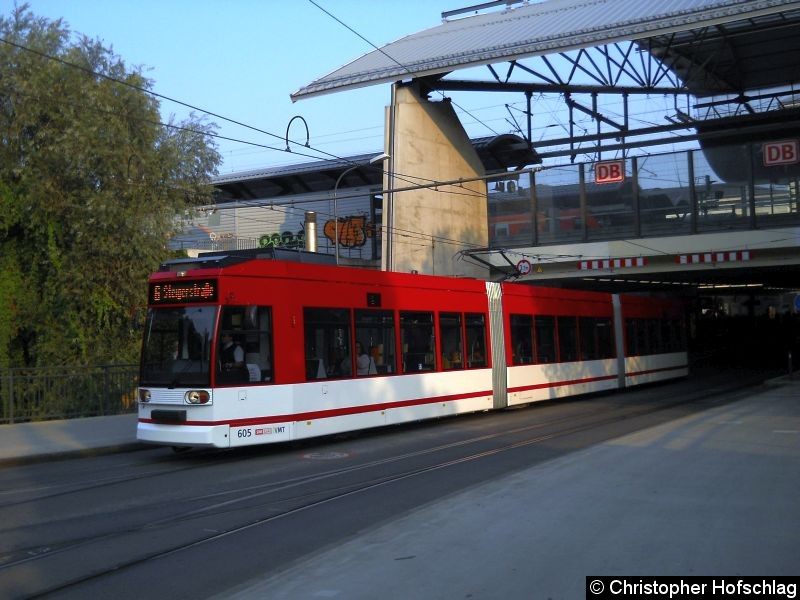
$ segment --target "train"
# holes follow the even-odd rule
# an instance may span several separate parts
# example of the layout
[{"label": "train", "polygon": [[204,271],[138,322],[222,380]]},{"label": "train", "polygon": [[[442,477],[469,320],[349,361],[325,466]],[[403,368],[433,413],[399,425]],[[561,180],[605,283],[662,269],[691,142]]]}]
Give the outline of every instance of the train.
[{"label": "train", "polygon": [[675,299],[540,287],[527,284],[393,272],[274,259],[258,253],[222,253],[165,262],[149,279],[147,315],[144,328],[138,394],[137,440],[176,448],[195,447],[225,448],[295,440],[468,413],[496,410],[570,396],[612,390],[688,376],[684,306]]}]

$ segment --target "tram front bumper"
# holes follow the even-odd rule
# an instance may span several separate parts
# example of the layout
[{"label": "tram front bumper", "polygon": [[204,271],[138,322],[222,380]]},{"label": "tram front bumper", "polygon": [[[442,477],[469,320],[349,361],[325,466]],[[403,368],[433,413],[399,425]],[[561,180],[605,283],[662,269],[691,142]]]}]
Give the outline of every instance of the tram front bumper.
[{"label": "tram front bumper", "polygon": [[212,425],[208,426],[186,425],[163,423],[149,423],[140,421],[137,426],[137,440],[148,443],[172,446],[189,446],[226,448],[230,447],[229,425]]}]

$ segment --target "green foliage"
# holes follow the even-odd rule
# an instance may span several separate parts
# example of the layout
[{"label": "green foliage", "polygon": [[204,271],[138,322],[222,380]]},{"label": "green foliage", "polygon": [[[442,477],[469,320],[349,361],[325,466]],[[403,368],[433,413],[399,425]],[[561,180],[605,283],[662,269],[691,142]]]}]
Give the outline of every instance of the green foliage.
[{"label": "green foliage", "polygon": [[76,41],[64,23],[35,17],[25,5],[15,8],[7,18],[0,15],[0,259],[0,367],[136,361],[141,333],[131,328],[134,310],[146,303],[146,278],[169,253],[166,245],[176,228],[176,216],[195,205],[210,203],[211,182],[220,158],[208,135],[215,127],[193,116],[185,122],[161,124],[157,99],[145,92],[153,84],[98,42],[84,37]]}]

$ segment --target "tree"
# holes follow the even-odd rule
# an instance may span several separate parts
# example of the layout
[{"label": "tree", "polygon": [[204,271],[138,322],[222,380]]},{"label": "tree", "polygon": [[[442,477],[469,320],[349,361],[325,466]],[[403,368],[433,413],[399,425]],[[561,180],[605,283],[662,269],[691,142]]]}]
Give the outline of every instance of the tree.
[{"label": "tree", "polygon": [[211,202],[211,180],[221,159],[210,137],[216,127],[194,116],[182,123],[160,123],[158,100],[150,93],[152,83],[99,42],[81,36],[75,43],[65,23],[36,17],[24,6],[16,7],[8,18],[0,17],[0,313],[0,367],[136,361],[141,333],[132,328],[132,311],[146,303],[146,278],[169,253],[167,245],[185,211]]}]

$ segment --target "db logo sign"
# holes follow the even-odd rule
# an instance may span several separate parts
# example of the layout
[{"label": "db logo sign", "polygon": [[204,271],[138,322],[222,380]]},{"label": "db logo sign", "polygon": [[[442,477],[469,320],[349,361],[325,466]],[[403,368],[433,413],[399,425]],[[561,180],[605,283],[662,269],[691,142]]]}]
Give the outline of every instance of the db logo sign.
[{"label": "db logo sign", "polygon": [[763,143],[763,162],[764,166],[769,166],[793,164],[800,162],[800,145],[798,140],[784,140],[775,142]]},{"label": "db logo sign", "polygon": [[622,182],[625,177],[625,167],[624,160],[618,160],[616,161],[607,161],[595,163],[595,183],[600,184]]}]

